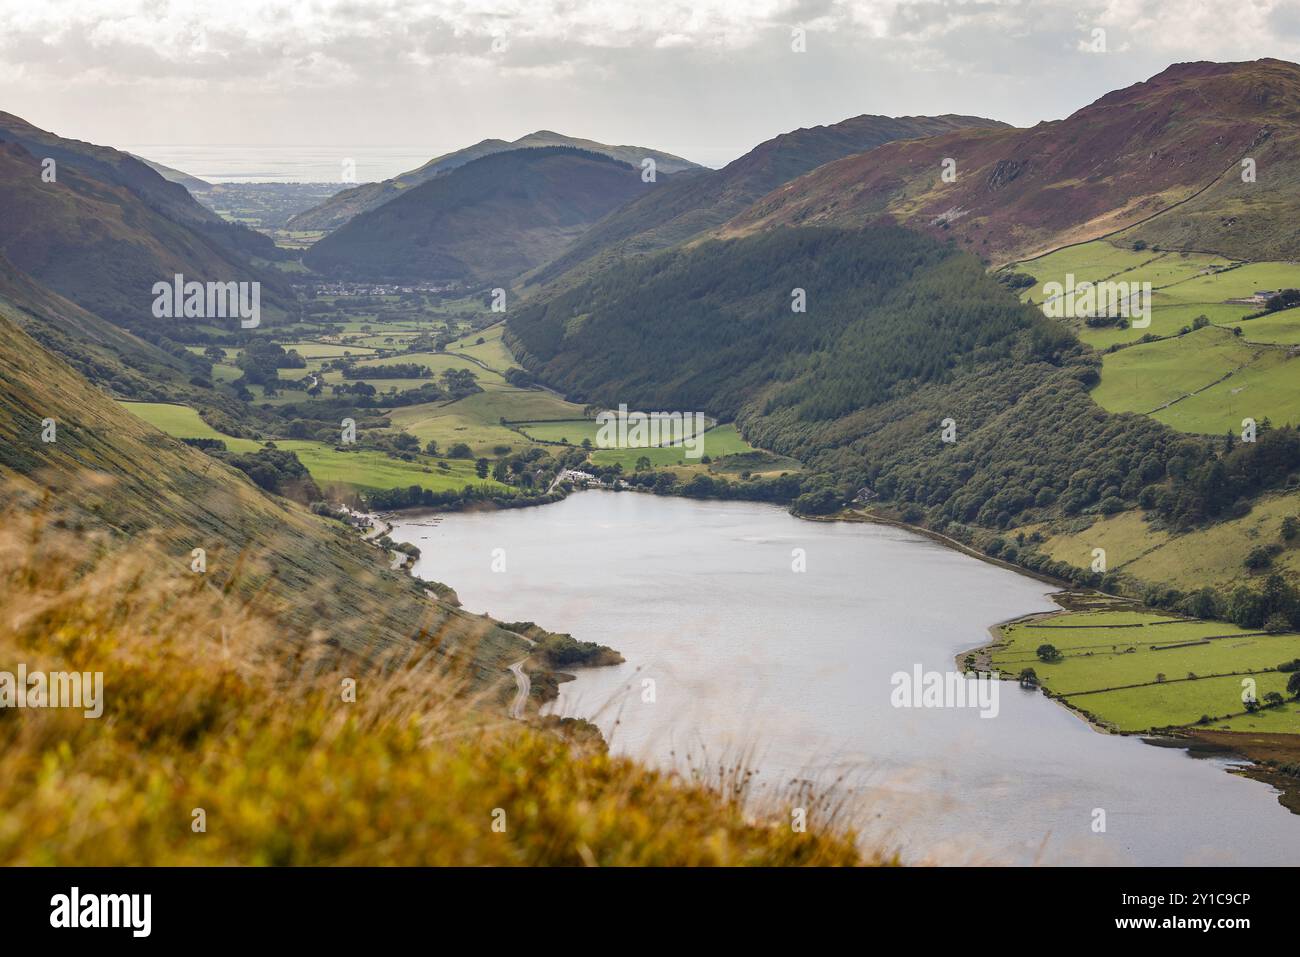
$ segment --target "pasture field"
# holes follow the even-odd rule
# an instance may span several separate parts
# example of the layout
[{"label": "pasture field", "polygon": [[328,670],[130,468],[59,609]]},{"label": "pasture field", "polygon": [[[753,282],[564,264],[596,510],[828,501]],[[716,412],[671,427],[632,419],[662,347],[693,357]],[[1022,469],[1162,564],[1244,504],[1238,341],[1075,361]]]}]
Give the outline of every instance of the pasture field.
[{"label": "pasture field", "polygon": [[[530,437],[540,441],[561,442],[576,446],[581,445],[584,439],[588,439],[595,445],[601,426],[594,419],[579,418],[570,420],[523,422],[517,423],[517,427]],[[693,417],[689,422],[684,421],[682,426],[687,436],[694,436],[695,430],[691,427],[694,423]],[[671,441],[673,425],[669,422],[659,438],[667,437]],[[707,431],[714,424],[713,420],[706,418],[704,428],[700,431]],[[649,448],[653,446],[645,445],[638,447]],[[661,440],[660,445],[667,444]]]},{"label": "pasture field", "polygon": [[[490,368],[502,373],[519,366],[513,355],[501,340],[505,325],[504,321],[482,329],[470,332],[448,344],[445,350],[450,353],[463,353],[476,358]],[[485,339],[482,344],[477,343],[478,338]]]},{"label": "pasture field", "polygon": [[[362,489],[388,489],[417,485],[436,491],[458,491],[468,485],[504,489],[503,485],[490,478],[478,479],[471,460],[441,460],[418,456],[412,463],[372,450],[340,450],[320,442],[292,440],[275,442],[278,448],[295,452],[300,460],[323,490],[333,485]],[[446,461],[447,469],[439,468],[436,461]]]},{"label": "pasture field", "polygon": [[1244,337],[1248,342],[1281,345],[1300,345],[1300,308],[1292,308],[1240,323]]},{"label": "pasture field", "polygon": [[[1045,300],[1044,283],[1063,282],[1071,272],[1078,281],[1152,282],[1153,292],[1152,326],[1142,329],[1086,326],[1081,320],[1074,323],[1081,339],[1098,349],[1135,342],[1144,335],[1171,336],[1192,323],[1197,316],[1204,315],[1214,324],[1228,326],[1240,324],[1244,316],[1260,311],[1258,305],[1226,301],[1251,297],[1256,291],[1300,287],[1300,264],[1281,262],[1234,263],[1216,255],[1194,253],[1139,251],[1098,240],[1014,265],[1013,270],[1033,275],[1039,282],[1023,291],[1022,298],[1040,304]],[[1259,338],[1247,336],[1257,342],[1300,342],[1300,334],[1291,327],[1269,330],[1258,327]],[[1287,337],[1273,340],[1271,334]]]},{"label": "pasture field", "polygon": [[371,355],[375,353],[376,349],[349,344],[343,344],[314,341],[294,343],[281,343],[286,351],[295,351],[305,359],[341,358],[347,355],[358,356]]},{"label": "pasture field", "polygon": [[1261,351],[1253,361],[1227,379],[1156,414],[1155,418],[1181,431],[1205,434],[1222,434],[1229,430],[1240,433],[1243,418],[1250,417],[1260,421],[1268,417],[1275,426],[1300,423],[1300,358],[1287,356],[1285,349],[1260,347]]},{"label": "pasture field", "polygon": [[[1202,715],[1217,718],[1244,712],[1241,678],[1254,678],[1260,700],[1269,691],[1284,691],[1289,674],[1275,670],[1278,665],[1300,657],[1300,634],[1262,635],[1227,623],[1178,619],[1137,610],[1066,613],[1002,627],[1003,644],[992,651],[991,668],[1015,677],[1023,668],[1033,668],[1044,687],[1120,731],[1139,731],[1198,722]],[[1042,662],[1035,651],[1042,644],[1052,644],[1063,657],[1058,662]],[[1300,733],[1300,719],[1294,716],[1278,725]],[[1300,715],[1293,699],[1283,709]]]},{"label": "pasture field", "polygon": [[479,393],[454,402],[425,403],[393,410],[389,417],[394,424],[417,436],[423,444],[435,439],[443,450],[462,441],[472,448],[476,456],[496,457],[496,447],[508,447],[515,452],[534,444],[527,437],[501,423],[500,419],[554,418],[581,417],[581,408],[546,392],[527,390],[503,389]]},{"label": "pasture field", "polygon": [[[1242,701],[1243,678],[1254,679],[1256,694],[1261,697],[1272,690],[1284,694],[1289,674],[1270,671],[1252,675],[1166,682],[1148,686],[1085,695],[1067,696],[1065,701],[1122,731],[1134,732],[1162,728],[1197,725],[1202,717],[1227,718],[1227,724],[1233,724],[1245,717],[1245,707]],[[1278,722],[1270,729],[1281,733],[1300,733],[1300,711],[1293,697],[1278,709]]]},{"label": "pasture field", "polygon": [[242,377],[244,371],[233,365],[225,363],[215,363],[212,368],[212,379],[216,382],[232,382]]},{"label": "pasture field", "polygon": [[1092,392],[1094,400],[1109,411],[1122,412],[1152,413],[1169,404],[1197,390],[1209,386],[1228,374],[1237,372],[1258,358],[1258,351],[1225,329],[1208,326],[1182,336],[1133,346],[1105,356],[1101,381]]},{"label": "pasture field", "polygon": [[[1090,563],[1092,548],[1105,548],[1110,569],[1130,573],[1143,581],[1163,583],[1187,591],[1206,585],[1226,587],[1255,577],[1243,565],[1248,554],[1258,544],[1282,543],[1280,526],[1287,516],[1300,516],[1300,491],[1273,493],[1257,500],[1249,514],[1175,535],[1149,525],[1136,510],[1098,519],[1090,527],[1076,532],[1060,532],[1049,537],[1042,547],[1051,557],[1084,568]],[[1287,545],[1272,561],[1275,568],[1300,574],[1300,543]]]},{"label": "pasture field", "polygon": [[358,369],[413,363],[429,367],[437,379],[444,371],[454,369],[464,369],[474,373],[479,385],[486,389],[512,389],[500,373],[486,369],[458,355],[446,353],[428,352],[414,352],[357,362]]},{"label": "pasture field", "polygon": [[[595,465],[609,466],[620,463],[626,473],[634,470],[637,460],[644,456],[649,459],[652,466],[658,468],[673,466],[692,466],[701,464],[701,459],[687,458],[685,447],[674,447],[611,449],[595,450],[589,457]],[[706,430],[702,437],[703,442],[701,458],[706,455],[715,461],[725,456],[756,451],[740,435],[733,424],[725,424]]]},{"label": "pasture field", "polygon": [[[294,452],[322,489],[334,486],[363,489],[384,489],[417,485],[437,491],[458,490],[467,485],[485,485],[495,488],[504,487],[491,479],[479,479],[474,470],[474,462],[467,460],[446,460],[447,469],[440,468],[435,460],[420,455],[412,462],[391,458],[384,453],[372,450],[339,450],[330,445],[308,440],[283,440],[275,443],[278,448]],[[231,437],[218,432],[201,419],[197,411],[189,407],[160,403],[121,402],[124,408],[173,437],[222,439],[230,451],[241,454],[255,452],[265,444],[261,441]]]},{"label": "pasture field", "polygon": [[[231,450],[241,452],[257,450],[262,443],[249,439],[239,439],[220,433],[202,419],[197,410],[187,406],[167,403],[118,401],[123,408],[174,438],[218,439],[223,440]],[[236,447],[233,443],[246,443],[246,447]]]}]

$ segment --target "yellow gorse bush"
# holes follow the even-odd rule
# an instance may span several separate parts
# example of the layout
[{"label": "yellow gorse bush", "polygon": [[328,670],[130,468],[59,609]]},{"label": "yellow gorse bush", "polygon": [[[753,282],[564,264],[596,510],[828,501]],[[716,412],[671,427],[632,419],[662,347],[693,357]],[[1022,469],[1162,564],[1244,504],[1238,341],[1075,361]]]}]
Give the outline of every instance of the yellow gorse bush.
[{"label": "yellow gorse bush", "polygon": [[[834,805],[813,807],[807,833],[796,833],[775,813],[767,823],[744,806],[742,787],[704,786],[507,719],[496,698],[474,698],[458,678],[417,661],[394,670],[369,669],[327,646],[289,648],[277,636],[276,623],[184,572],[169,572],[147,542],[113,550],[96,538],[37,525],[30,532],[11,515],[0,533],[0,670],[99,671],[104,673],[104,712],[89,720],[78,709],[0,709],[0,864],[317,865],[843,865],[863,862],[851,833],[837,824]],[[355,703],[344,701],[343,679],[356,679]],[[200,809],[205,830],[194,829]]]}]

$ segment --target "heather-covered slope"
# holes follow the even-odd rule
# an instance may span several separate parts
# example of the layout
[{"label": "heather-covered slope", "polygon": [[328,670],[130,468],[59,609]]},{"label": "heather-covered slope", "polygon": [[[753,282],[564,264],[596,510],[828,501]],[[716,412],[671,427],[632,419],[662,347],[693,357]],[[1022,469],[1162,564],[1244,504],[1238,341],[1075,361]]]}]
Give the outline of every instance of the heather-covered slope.
[{"label": "heather-covered slope", "polygon": [[[789,225],[856,227],[886,216],[936,235],[951,235],[964,247],[996,265],[1130,228],[1131,236],[1239,257],[1292,258],[1300,254],[1300,158],[1300,65],[1267,59],[1249,63],[1178,63],[1148,81],[1109,94],[1063,120],[1041,123],[1031,129],[967,130],[927,139],[888,144],[868,153],[833,162],[771,192],[719,229],[720,236],[737,236]],[[1257,182],[1242,182],[1242,159],[1256,159]],[[955,182],[943,180],[944,160],[955,161]]]},{"label": "heather-covered slope", "polygon": [[[319,517],[288,501],[264,494],[242,473],[150,427],[89,384],[25,333],[9,317],[11,310],[0,303],[0,475],[3,479],[4,506],[28,510],[39,507],[66,524],[108,531],[115,538],[151,534],[179,568],[189,569],[195,547],[207,550],[207,581],[277,615],[285,641],[325,640],[369,660],[428,653],[457,656],[476,683],[502,681],[506,664],[521,657],[522,641],[490,622],[428,597],[415,579],[387,568],[383,553],[360,542],[355,532],[335,520]],[[54,442],[43,441],[47,418],[55,422]]]},{"label": "heather-covered slope", "polygon": [[797,130],[771,138],[719,170],[701,170],[667,179],[633,202],[615,212],[595,226],[562,255],[527,277],[530,284],[547,283],[562,277],[566,285],[574,283],[605,264],[626,257],[666,248],[716,227],[777,186],[830,161],[862,152],[895,140],[932,136],[960,129],[1002,128],[1005,124],[976,117],[948,115],[933,117],[891,117],[863,115],[825,126]]}]

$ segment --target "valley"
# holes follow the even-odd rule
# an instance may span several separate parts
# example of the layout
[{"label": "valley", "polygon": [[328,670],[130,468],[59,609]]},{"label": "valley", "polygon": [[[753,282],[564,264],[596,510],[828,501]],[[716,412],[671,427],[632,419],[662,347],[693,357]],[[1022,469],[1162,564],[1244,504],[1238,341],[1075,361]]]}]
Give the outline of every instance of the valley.
[{"label": "valley", "polygon": [[[702,817],[764,861],[944,861],[966,854],[1015,863],[1055,862],[1184,864],[1195,851],[1242,863],[1287,863],[1300,845],[1300,677],[1300,234],[1295,229],[1300,65],[1268,58],[1244,63],[1182,63],[1027,129],[974,115],[860,116],[772,135],[715,170],[662,150],[549,132],[479,140],[376,183],[212,183],[137,155],[56,134],[0,113],[0,463],[10,524],[88,556],[42,586],[17,542],[0,548],[21,588],[68,595],[68,615],[111,618],[90,583],[134,549],[182,617],[165,632],[205,636],[176,659],[193,688],[208,689],[196,662],[215,637],[246,630],[277,681],[395,680],[394,709],[366,711],[380,752],[435,755],[397,797],[399,823],[422,788],[499,795],[494,768],[444,743],[459,734],[531,775],[565,835],[583,830],[557,782],[587,786],[609,814],[643,811],[623,788],[645,786],[658,815],[699,799]],[[537,824],[522,857],[564,863],[737,862],[731,851],[700,852],[689,827],[638,857],[620,826],[603,831],[610,844],[551,853]],[[153,316],[150,289],[173,281],[256,283],[263,307],[253,326],[227,315]],[[227,708],[200,725],[307,764],[313,739],[346,749],[319,702],[285,725],[248,706],[276,731],[262,743]],[[278,845],[253,826],[204,862],[348,863],[365,855],[332,851],[318,807],[302,844]],[[928,671],[991,694],[1005,714],[896,703],[890,685]],[[812,793],[840,803],[806,853],[762,822]],[[1151,291],[1136,308],[1061,309],[1082,283]],[[135,622],[111,620],[135,676],[152,667]],[[438,863],[502,863],[466,839]],[[1088,811],[1113,809],[1115,841],[1093,840]],[[135,742],[110,749],[130,759],[172,761]],[[631,413],[656,426],[641,436],[607,424]],[[189,863],[151,835],[151,862]],[[237,702],[263,685],[229,673]],[[264,758],[268,778],[294,780],[281,758]],[[653,782],[694,782],[676,799]],[[0,642],[35,642],[25,623]],[[211,785],[238,806],[241,786]]]}]

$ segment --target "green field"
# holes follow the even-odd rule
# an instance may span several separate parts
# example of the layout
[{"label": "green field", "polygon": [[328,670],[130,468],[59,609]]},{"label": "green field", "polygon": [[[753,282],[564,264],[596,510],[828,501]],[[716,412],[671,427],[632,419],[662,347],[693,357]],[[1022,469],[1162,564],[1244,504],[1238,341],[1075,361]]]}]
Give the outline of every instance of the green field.
[{"label": "green field", "polygon": [[590,457],[593,464],[605,466],[621,464],[625,472],[632,471],[640,458],[645,457],[649,459],[652,467],[660,468],[671,466],[698,464],[704,455],[714,460],[730,455],[755,451],[753,447],[742,438],[733,424],[725,424],[708,430],[702,436],[703,444],[700,458],[689,458],[684,447],[604,449],[593,452]]},{"label": "green field", "polygon": [[412,363],[429,367],[436,378],[441,376],[442,372],[453,369],[464,369],[474,373],[479,385],[485,389],[504,389],[511,388],[500,373],[486,369],[456,354],[431,352],[413,352],[358,362],[357,367],[362,370],[373,367]]},{"label": "green field", "polygon": [[1258,358],[1258,350],[1241,341],[1229,331],[1210,326],[1175,338],[1132,346],[1107,356],[1104,363],[1101,383],[1092,391],[1093,398],[1103,407],[1114,412],[1152,413],[1192,392],[1209,386],[1226,375],[1239,371]]},{"label": "green field", "polygon": [[[1178,620],[1139,611],[1104,611],[1066,614],[1003,626],[1001,633],[1005,643],[992,652],[991,668],[1013,677],[1025,668],[1033,668],[1045,688],[1104,723],[1123,731],[1139,731],[1196,723],[1204,714],[1214,719],[1243,713],[1242,678],[1254,679],[1260,700],[1268,691],[1284,691],[1289,674],[1274,670],[1278,664],[1300,657],[1300,635],[1258,635],[1233,625],[1212,621]],[[1300,733],[1300,706],[1291,699],[1281,708],[1286,714],[1275,729]],[[1051,643],[1064,657],[1057,663],[1039,661],[1036,648]],[[1162,648],[1209,638],[1209,642]]]},{"label": "green field", "polygon": [[[437,491],[459,490],[466,485],[485,485],[495,488],[504,487],[492,479],[480,480],[474,470],[474,462],[467,460],[446,460],[447,469],[439,468],[436,460],[417,455],[417,461],[407,462],[373,450],[341,450],[323,443],[305,440],[282,440],[275,443],[277,448],[294,452],[322,489],[337,486],[365,489],[384,489],[417,485]],[[243,454],[257,451],[265,444],[261,441],[231,437],[218,432],[201,419],[197,411],[189,407],[160,403],[122,402],[122,406],[162,431],[177,438],[203,438],[223,440],[230,451]]]},{"label": "green field", "polygon": [[[593,447],[597,445],[601,426],[596,420],[587,418],[577,418],[564,420],[521,422],[516,423],[517,427],[527,435],[540,441],[561,442],[572,445],[581,445],[584,439],[591,441]],[[672,423],[667,423],[657,445],[666,445],[672,436]],[[694,436],[694,418],[684,421],[682,426],[687,436]],[[715,423],[706,417],[702,431],[706,431]],[[647,448],[651,447],[648,443],[638,447]]]},{"label": "green field", "polygon": [[1275,426],[1300,423],[1300,388],[1297,383],[1300,372],[1300,361],[1281,350],[1270,348],[1249,365],[1223,382],[1217,384],[1158,413],[1155,418],[1182,431],[1209,434],[1221,434],[1229,430],[1240,433],[1243,418],[1248,417],[1261,421],[1268,417]]},{"label": "green field", "polygon": [[[1015,265],[1015,270],[1033,275],[1038,281],[1021,296],[1041,304],[1046,281],[1062,282],[1071,273],[1077,282],[1106,280],[1153,283],[1152,325],[1145,329],[1094,328],[1079,320],[1068,320],[1083,340],[1101,350],[1120,344],[1128,347],[1104,354],[1101,381],[1092,395],[1108,411],[1150,414],[1173,428],[1192,433],[1213,434],[1242,429],[1242,418],[1270,419],[1276,424],[1300,421],[1300,391],[1293,386],[1297,370],[1282,347],[1300,343],[1300,309],[1248,320],[1242,318],[1263,308],[1257,303],[1229,303],[1229,299],[1247,299],[1258,291],[1300,287],[1300,264],[1278,262],[1235,264],[1216,256],[1130,249],[1098,240]],[[1178,335],[1202,315],[1212,323],[1210,327]],[[1153,342],[1134,344],[1145,335],[1165,337]],[[1241,328],[1241,337],[1233,336],[1232,328]]]},{"label": "green field", "polygon": [[313,342],[283,343],[283,348],[287,351],[295,351],[305,359],[341,358],[347,355],[360,356],[374,354],[375,349],[352,345],[343,345],[332,343],[311,341]]},{"label": "green field", "polygon": [[1214,324],[1237,325],[1243,316],[1259,311],[1259,305],[1226,302],[1250,297],[1257,291],[1300,287],[1300,264],[1273,262],[1238,264],[1214,255],[1194,253],[1139,251],[1100,240],[1057,251],[1038,259],[1015,264],[1014,271],[1031,274],[1039,281],[1021,293],[1023,298],[1043,303],[1045,282],[1064,282],[1066,274],[1074,274],[1076,283],[1084,281],[1151,282],[1153,290],[1152,326],[1142,329],[1093,328],[1079,321],[1075,323],[1081,339],[1102,350],[1113,344],[1135,342],[1147,333],[1162,336],[1173,335],[1203,314]]},{"label": "green field", "polygon": [[1288,310],[1282,311],[1240,323],[1244,337],[1247,341],[1267,344],[1294,345],[1300,344],[1300,308],[1293,308]]},{"label": "green field", "polygon": [[[502,373],[518,365],[510,351],[502,341],[502,335],[505,329],[505,322],[500,322],[492,326],[467,334],[447,345],[446,351],[450,353],[461,353],[474,357],[488,367]],[[481,344],[477,343],[480,338],[485,341]]]},{"label": "green field", "polygon": [[500,419],[577,418],[581,416],[582,408],[546,392],[530,390],[503,389],[476,394],[455,402],[426,403],[393,410],[390,419],[394,424],[416,435],[424,444],[433,439],[445,450],[455,443],[464,442],[472,448],[476,456],[494,456],[496,447],[510,447],[514,452],[533,444],[527,437],[501,423]]}]

